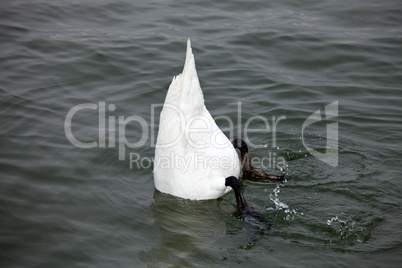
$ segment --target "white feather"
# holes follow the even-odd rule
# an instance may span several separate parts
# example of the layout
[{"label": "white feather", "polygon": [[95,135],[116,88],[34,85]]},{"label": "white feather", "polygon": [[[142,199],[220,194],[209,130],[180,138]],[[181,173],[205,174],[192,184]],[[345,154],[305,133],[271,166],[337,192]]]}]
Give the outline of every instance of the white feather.
[{"label": "white feather", "polygon": [[162,192],[188,199],[198,200],[219,198],[232,188],[225,186],[225,178],[231,176],[238,176],[240,172],[240,166],[237,153],[229,140],[218,127],[204,104],[204,99],[198,78],[190,40],[188,40],[186,57],[183,72],[174,78],[169,87],[161,114],[154,161],[154,180],[156,189]]}]

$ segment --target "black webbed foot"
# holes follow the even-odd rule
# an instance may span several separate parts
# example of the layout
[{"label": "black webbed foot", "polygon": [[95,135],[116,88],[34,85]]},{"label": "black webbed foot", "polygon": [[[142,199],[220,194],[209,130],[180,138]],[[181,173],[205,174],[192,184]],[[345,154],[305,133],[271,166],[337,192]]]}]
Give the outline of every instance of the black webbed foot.
[{"label": "black webbed foot", "polygon": [[237,205],[238,210],[242,215],[245,223],[246,223],[254,229],[262,232],[266,230],[270,230],[275,224],[269,221],[263,216],[261,212],[254,208],[249,206],[246,201],[242,192],[241,184],[236,177],[232,176],[227,178],[226,179],[225,185],[232,187],[235,194]]},{"label": "black webbed foot", "polygon": [[276,182],[280,182],[284,183],[291,179],[291,176],[269,174],[261,170],[254,167],[251,162],[248,152],[248,147],[244,140],[240,139],[241,138],[237,138],[232,141],[232,145],[233,145],[235,149],[239,149],[241,153],[241,162],[243,175],[243,179],[246,179],[257,182],[269,183]]}]

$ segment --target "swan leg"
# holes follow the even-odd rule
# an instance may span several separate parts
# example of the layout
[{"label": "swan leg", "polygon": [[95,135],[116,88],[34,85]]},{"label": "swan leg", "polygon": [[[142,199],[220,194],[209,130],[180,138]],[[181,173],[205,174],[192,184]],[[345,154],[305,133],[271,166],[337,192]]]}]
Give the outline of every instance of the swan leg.
[{"label": "swan leg", "polygon": [[268,174],[265,172],[252,166],[248,150],[248,146],[244,140],[239,138],[235,138],[232,142],[233,147],[240,150],[241,156],[241,162],[243,174],[243,179],[247,179],[253,181],[268,183],[271,182],[285,182],[291,179],[289,176],[282,175],[280,176],[278,175]]},{"label": "swan leg", "polygon": [[[282,175],[280,176],[271,174],[267,174],[264,172],[264,175],[265,176],[257,176],[253,173],[254,174],[243,174],[243,175],[242,179],[256,182],[269,183],[275,183],[279,182],[283,183],[286,182],[292,178],[289,176]],[[259,170],[259,171],[263,172],[263,171]]]}]

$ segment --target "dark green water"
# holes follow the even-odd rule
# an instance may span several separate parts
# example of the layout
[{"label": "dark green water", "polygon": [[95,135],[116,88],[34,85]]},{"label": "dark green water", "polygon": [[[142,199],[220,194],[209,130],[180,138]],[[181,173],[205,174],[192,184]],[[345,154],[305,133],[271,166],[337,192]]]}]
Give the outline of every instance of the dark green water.
[{"label": "dark green water", "polygon": [[[22,1],[2,1],[0,5],[0,149],[0,263],[2,267],[71,267],[212,266],[329,267],[400,267],[402,260],[401,172],[402,90],[402,4],[398,1],[248,1],[206,1],[197,3],[193,1]],[[189,36],[192,41],[198,72],[207,107],[213,116],[227,116],[233,119],[232,131],[243,136],[246,121],[256,114],[269,119],[271,132],[248,132],[248,139],[256,145],[251,149],[252,155],[261,159],[284,159],[287,166],[282,170],[292,176],[292,180],[283,186],[244,181],[245,194],[249,203],[263,211],[265,216],[276,223],[278,227],[263,235],[253,236],[237,216],[233,192],[217,200],[197,202],[180,199],[154,191],[152,164],[160,107],[151,108],[163,102],[172,77],[180,73],[183,67],[186,41]],[[333,167],[314,157],[302,143],[323,153],[326,147],[326,128],[329,123],[338,123],[338,165]],[[64,124],[70,110],[80,104],[92,104],[95,109],[82,109],[73,116],[71,131],[76,139],[84,143],[97,142],[93,148],[78,148],[67,139]],[[302,138],[302,127],[309,115],[338,100],[338,116],[306,127]],[[119,147],[122,130],[117,124],[130,116],[139,116],[147,123],[144,129],[136,120],[127,124],[124,137],[138,148]],[[99,125],[99,114],[105,102],[105,133]],[[231,134],[226,120],[216,120],[227,135]],[[274,138],[271,118],[285,117],[278,123]],[[142,161],[130,166],[130,153]],[[262,121],[254,120],[249,127],[261,128]],[[115,119],[115,129],[109,122],[109,118]]]}]

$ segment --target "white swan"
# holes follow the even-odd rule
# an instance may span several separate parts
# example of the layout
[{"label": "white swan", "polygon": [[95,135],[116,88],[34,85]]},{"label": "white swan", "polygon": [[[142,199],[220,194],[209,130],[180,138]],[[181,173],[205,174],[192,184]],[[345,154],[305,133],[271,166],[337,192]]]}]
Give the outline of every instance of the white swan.
[{"label": "white swan", "polygon": [[168,90],[160,117],[160,121],[155,153],[154,166],[154,176],[155,188],[159,191],[183,198],[196,200],[215,199],[223,195],[232,188],[225,186],[225,178],[232,176],[238,177],[240,172],[240,165],[237,153],[232,144],[219,128],[206,108],[203,95],[198,78],[190,42],[188,38],[186,58],[182,73],[173,78]]}]

